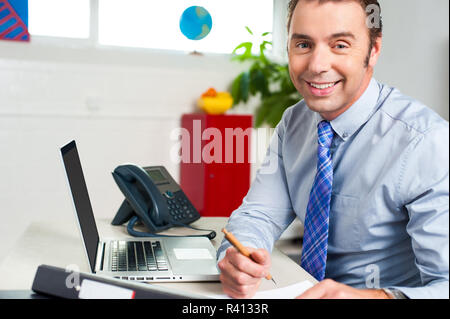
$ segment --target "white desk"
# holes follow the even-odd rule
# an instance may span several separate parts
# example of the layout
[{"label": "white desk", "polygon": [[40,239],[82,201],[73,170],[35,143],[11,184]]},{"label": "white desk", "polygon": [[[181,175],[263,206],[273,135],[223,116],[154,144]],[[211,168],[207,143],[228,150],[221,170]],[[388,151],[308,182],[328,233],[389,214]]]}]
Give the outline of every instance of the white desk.
[{"label": "white desk", "polygon": [[[75,223],[75,219],[68,218],[55,221],[45,221],[33,222],[15,244],[11,252],[0,265],[0,290],[30,290],[38,264],[47,264],[64,268],[70,265],[75,265],[80,271],[89,272],[89,268],[79,232],[78,227]],[[315,279],[307,273],[288,257],[275,247],[272,256],[272,266],[271,273],[277,283],[277,287],[283,287],[304,280],[309,280],[315,283]],[[158,283],[157,285],[193,292],[203,295],[222,293],[220,282],[181,282],[179,283]],[[212,241],[213,246],[217,249],[222,241],[224,235],[220,230],[225,224],[228,218],[212,217],[198,219],[193,225],[194,227],[214,229],[218,235]],[[118,238],[130,237],[126,231],[125,226],[112,226],[108,219],[98,219],[97,224],[101,238],[113,237]],[[191,234],[193,230],[181,228],[175,228],[163,234]],[[264,290],[276,288],[271,281],[263,280],[259,290]]]}]

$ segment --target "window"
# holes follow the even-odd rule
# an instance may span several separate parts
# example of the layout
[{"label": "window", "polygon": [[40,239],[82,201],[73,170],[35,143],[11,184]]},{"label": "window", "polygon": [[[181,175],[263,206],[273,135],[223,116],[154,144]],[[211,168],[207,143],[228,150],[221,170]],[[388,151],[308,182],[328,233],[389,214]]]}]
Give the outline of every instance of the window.
[{"label": "window", "polygon": [[[245,29],[247,25],[258,35],[268,31],[272,32],[273,22],[273,0],[228,0],[224,1],[210,0],[178,0],[164,1],[130,0],[125,1],[115,0],[99,0],[99,44],[174,50],[225,53],[230,53],[238,43],[249,40],[249,35]],[[179,29],[179,20],[184,10],[193,5],[203,6],[212,16],[213,24],[210,34],[200,42],[186,39]]]},{"label": "window", "polygon": [[[273,0],[228,0],[224,1],[212,0],[174,0],[168,1],[150,0],[29,0],[29,30],[32,36],[37,35],[68,38],[88,39],[93,43],[110,46],[135,47],[167,50],[192,51],[220,53],[230,53],[240,43],[252,39],[244,27],[249,26],[256,36],[251,41],[258,41],[258,36],[265,32],[271,32],[273,27]],[[203,6],[212,16],[213,24],[210,34],[205,38],[199,41],[190,40],[184,37],[179,28],[179,20],[184,10],[193,5]]]},{"label": "window", "polygon": [[39,35],[59,37],[78,38],[89,38],[90,32],[90,0],[28,0],[29,31],[31,35]]}]

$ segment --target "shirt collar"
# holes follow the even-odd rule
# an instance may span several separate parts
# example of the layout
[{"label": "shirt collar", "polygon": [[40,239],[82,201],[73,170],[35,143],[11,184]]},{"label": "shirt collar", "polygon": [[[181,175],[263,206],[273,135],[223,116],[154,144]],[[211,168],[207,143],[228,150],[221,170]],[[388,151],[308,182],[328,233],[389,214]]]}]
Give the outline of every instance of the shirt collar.
[{"label": "shirt collar", "polygon": [[[343,113],[333,120],[330,123],[334,131],[339,137],[345,141],[350,137],[365,123],[369,120],[375,110],[379,96],[379,87],[377,81],[373,78],[372,78],[367,88],[357,101]],[[319,113],[316,113],[316,124],[323,120]]]}]

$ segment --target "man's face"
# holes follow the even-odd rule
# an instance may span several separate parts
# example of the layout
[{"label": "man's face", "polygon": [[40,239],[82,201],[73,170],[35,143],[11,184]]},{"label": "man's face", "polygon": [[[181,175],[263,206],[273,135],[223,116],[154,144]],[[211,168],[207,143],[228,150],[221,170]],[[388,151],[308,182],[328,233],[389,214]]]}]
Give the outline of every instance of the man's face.
[{"label": "man's face", "polygon": [[319,113],[327,120],[332,120],[341,114],[353,104],[362,94],[369,84],[378,55],[381,44],[381,38],[372,49],[368,67],[364,64],[369,53],[370,42],[365,11],[357,1],[329,2],[321,4],[317,1],[304,1],[300,0],[293,14],[289,32],[288,54],[290,75],[294,85],[304,98],[309,108]]}]

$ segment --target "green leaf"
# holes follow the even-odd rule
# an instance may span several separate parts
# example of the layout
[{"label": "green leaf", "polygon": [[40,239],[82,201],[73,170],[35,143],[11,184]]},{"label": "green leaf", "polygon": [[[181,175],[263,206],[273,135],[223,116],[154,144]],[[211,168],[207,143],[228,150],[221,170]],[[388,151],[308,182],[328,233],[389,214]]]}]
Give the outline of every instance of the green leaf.
[{"label": "green leaf", "polygon": [[296,96],[285,95],[283,92],[278,92],[265,100],[260,106],[261,110],[258,107],[255,120],[255,126],[258,127],[264,123],[268,124],[272,127],[276,127],[281,119],[284,112],[289,106],[293,105],[299,101]]},{"label": "green leaf", "polygon": [[249,71],[245,72],[243,72],[240,81],[240,96],[242,101],[246,103],[248,100],[249,96],[249,92],[250,76]]},{"label": "green leaf", "polygon": [[268,82],[266,77],[264,73],[261,69],[254,69],[252,73],[251,74],[251,90],[252,94],[256,94],[257,92],[261,93],[261,95],[263,98],[268,96],[269,94]]},{"label": "green leaf", "polygon": [[[232,51],[232,60],[238,60],[242,61],[252,58],[252,51],[253,43],[249,42],[244,42],[240,44]],[[245,51],[241,54],[237,54],[236,51],[240,49],[245,47]]]},{"label": "green leaf", "polygon": [[263,99],[261,104],[257,107],[255,114],[255,127],[259,127],[266,122],[266,119],[268,115],[271,111],[271,109],[276,102],[279,96],[275,95],[271,95],[265,99]]},{"label": "green leaf", "polygon": [[287,107],[291,106],[291,104],[288,104],[288,102],[286,98],[280,98],[277,102],[272,105],[266,117],[266,122],[272,127],[276,127],[276,126],[279,122],[281,119],[283,114]]},{"label": "green leaf", "polygon": [[264,42],[260,45],[263,46],[265,48],[266,45],[268,44],[272,46],[274,44],[270,41],[262,41]]},{"label": "green leaf", "polygon": [[270,32],[265,32],[260,36],[264,37],[272,33]]},{"label": "green leaf", "polygon": [[264,52],[266,51],[267,47],[265,46],[269,45],[267,44],[272,45],[272,42],[267,41],[263,41],[260,45],[260,60],[265,64],[270,64],[270,63],[267,59]]},{"label": "green leaf", "polygon": [[255,35],[253,33],[248,26],[245,26],[246,30],[252,35]]},{"label": "green leaf", "polygon": [[270,104],[268,103],[263,103],[256,109],[255,114],[255,124],[254,124],[256,128],[260,127],[265,121],[266,117],[270,110]]},{"label": "green leaf", "polygon": [[258,69],[251,69],[249,72],[249,93],[252,97],[252,95],[256,95],[258,92],[258,90],[256,86],[255,85],[255,77],[258,71]]},{"label": "green leaf", "polygon": [[233,80],[231,88],[231,93],[233,100],[233,105],[236,105],[241,101],[240,86],[241,79],[243,75],[243,73],[241,73]]}]

